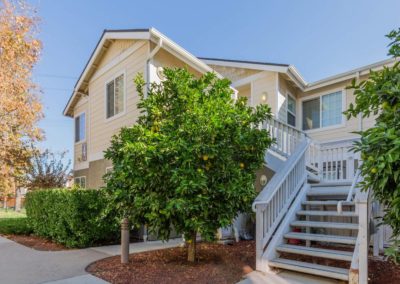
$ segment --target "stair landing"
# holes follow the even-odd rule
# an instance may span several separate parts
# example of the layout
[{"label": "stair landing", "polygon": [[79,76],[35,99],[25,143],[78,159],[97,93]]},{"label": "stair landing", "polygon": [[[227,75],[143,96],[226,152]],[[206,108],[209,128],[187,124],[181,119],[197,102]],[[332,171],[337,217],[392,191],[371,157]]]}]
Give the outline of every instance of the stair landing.
[{"label": "stair landing", "polygon": [[263,273],[258,271],[254,271],[244,276],[246,278],[236,284],[264,284],[268,283],[275,284],[341,284],[346,282],[334,279],[317,276],[301,273],[290,271],[281,271],[277,273],[269,272],[271,273]]}]

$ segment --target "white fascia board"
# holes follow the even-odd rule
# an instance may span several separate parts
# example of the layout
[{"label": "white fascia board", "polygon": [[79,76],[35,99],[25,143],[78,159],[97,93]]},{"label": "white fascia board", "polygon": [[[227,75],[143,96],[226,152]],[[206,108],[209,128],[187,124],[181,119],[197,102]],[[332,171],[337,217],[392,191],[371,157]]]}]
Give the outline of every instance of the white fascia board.
[{"label": "white fascia board", "polygon": [[288,68],[287,66],[280,66],[264,64],[260,64],[243,62],[235,62],[218,60],[202,59],[202,61],[209,65],[213,65],[220,66],[229,67],[240,68],[251,69],[276,72],[285,73],[287,73],[286,72]]},{"label": "white fascia board", "polygon": [[290,65],[288,68],[287,73],[286,73],[297,86],[302,90],[306,89],[307,83],[298,71],[293,65]]},{"label": "white fascia board", "polygon": [[[213,69],[195,56],[190,53],[186,50],[170,39],[160,32],[154,28],[150,28],[150,33],[153,37],[150,38],[153,42],[158,43],[158,39],[162,39],[163,43],[163,48],[169,52],[173,54],[183,61],[202,73],[205,72],[213,72]],[[222,76],[215,72],[218,77],[222,78]],[[155,37],[155,39],[152,38]]]},{"label": "white fascia board", "polygon": [[357,77],[357,73],[361,76],[364,75],[369,74],[370,70],[377,71],[383,69],[384,66],[391,66],[397,61],[399,61],[399,59],[390,58],[385,60],[381,61],[368,65],[355,69],[342,73],[311,83],[307,85],[305,91],[309,91],[329,85],[340,82],[352,79]]},{"label": "white fascia board", "polygon": [[133,32],[106,32],[105,36],[107,40],[108,39],[131,39],[142,40],[146,40],[150,39],[150,33],[147,31],[140,32],[136,31],[131,31]]}]

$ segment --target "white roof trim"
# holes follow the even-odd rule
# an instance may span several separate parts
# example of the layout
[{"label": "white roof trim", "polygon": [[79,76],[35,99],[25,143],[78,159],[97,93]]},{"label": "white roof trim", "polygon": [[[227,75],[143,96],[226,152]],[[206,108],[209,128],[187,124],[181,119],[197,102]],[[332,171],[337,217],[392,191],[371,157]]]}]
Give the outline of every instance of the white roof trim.
[{"label": "white roof trim", "polygon": [[283,66],[264,64],[251,63],[243,62],[239,62],[220,60],[206,59],[202,59],[202,61],[209,65],[213,65],[229,67],[244,68],[249,69],[253,69],[267,71],[278,72],[285,73],[286,72],[288,68],[287,66]]},{"label": "white roof trim", "polygon": [[385,60],[384,60],[371,64],[364,66],[345,72],[332,76],[322,79],[308,84],[304,91],[309,91],[329,85],[337,83],[355,78],[358,72],[360,76],[368,74],[372,70],[376,71],[381,69],[385,66],[390,66],[400,59],[390,58]]}]

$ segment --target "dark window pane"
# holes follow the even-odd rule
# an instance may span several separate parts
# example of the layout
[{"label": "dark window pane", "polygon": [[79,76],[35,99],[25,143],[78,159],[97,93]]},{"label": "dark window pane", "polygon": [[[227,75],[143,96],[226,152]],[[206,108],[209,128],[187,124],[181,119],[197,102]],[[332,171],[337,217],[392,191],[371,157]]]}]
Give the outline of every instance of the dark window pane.
[{"label": "dark window pane", "polygon": [[106,97],[107,101],[106,103],[107,107],[107,116],[105,117],[109,118],[113,116],[114,116],[114,81],[113,81],[108,84],[107,85],[107,93]]},{"label": "dark window pane", "polygon": [[315,99],[303,102],[302,106],[303,112],[303,130],[315,129],[320,127],[320,99],[318,98],[316,99]]},{"label": "dark window pane", "polygon": [[80,122],[80,118],[79,116],[75,118],[75,142],[81,141],[80,140],[80,134],[79,136],[80,132],[79,130]]},{"label": "dark window pane", "polygon": [[288,112],[287,115],[287,123],[292,126],[295,126],[295,116],[292,114]]}]

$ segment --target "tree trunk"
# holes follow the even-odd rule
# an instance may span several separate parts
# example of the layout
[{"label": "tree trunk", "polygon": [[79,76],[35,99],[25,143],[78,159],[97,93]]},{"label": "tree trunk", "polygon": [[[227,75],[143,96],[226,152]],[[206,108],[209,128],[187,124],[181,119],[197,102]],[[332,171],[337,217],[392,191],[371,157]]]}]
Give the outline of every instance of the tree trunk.
[{"label": "tree trunk", "polygon": [[196,256],[196,238],[197,234],[196,232],[192,232],[190,237],[189,237],[187,241],[188,245],[188,256],[187,260],[190,262],[195,262]]}]

